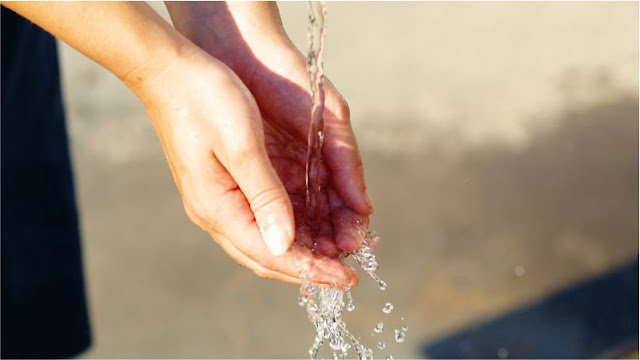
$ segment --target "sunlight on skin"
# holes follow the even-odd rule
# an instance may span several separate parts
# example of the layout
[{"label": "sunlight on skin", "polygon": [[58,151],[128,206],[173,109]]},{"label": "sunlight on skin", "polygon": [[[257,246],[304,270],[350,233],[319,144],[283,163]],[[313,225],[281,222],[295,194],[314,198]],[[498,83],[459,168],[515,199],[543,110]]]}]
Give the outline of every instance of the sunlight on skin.
[{"label": "sunlight on skin", "polygon": [[[297,86],[306,76],[305,60],[286,38],[274,3],[225,4],[221,3],[175,4],[176,8],[193,8],[181,24],[191,24],[197,32],[185,31],[186,36],[197,34],[208,40],[197,42],[200,48],[180,34],[145,3],[97,3],[91,6],[81,4],[13,2],[7,5],[111,71],[142,101],[160,141],[189,218],[212,236],[230,256],[260,276],[298,283],[301,271],[308,274],[310,282],[329,284],[354,285],[358,275],[337,257],[340,251],[347,251],[362,240],[334,224],[352,221],[356,210],[366,219],[373,209],[357,194],[364,186],[360,163],[347,161],[359,158],[356,154],[334,152],[328,145],[325,154],[327,168],[322,170],[326,193],[322,205],[325,221],[321,229],[318,255],[305,246],[291,246],[298,232],[298,243],[306,244],[310,235],[305,228],[305,213],[299,211],[302,170],[300,158],[304,153],[310,101],[308,87]],[[248,11],[241,16],[253,29],[253,40],[249,43],[240,33],[228,8],[239,7]],[[345,103],[338,102],[339,107],[328,112],[327,119],[348,124],[348,110]],[[270,65],[294,63],[287,74],[278,75],[270,70]],[[253,48],[274,57],[257,59],[252,52]],[[342,171],[355,178],[359,188],[343,178]],[[212,23],[201,14],[216,14]],[[345,165],[338,172],[335,164]],[[204,7],[214,12],[200,11]],[[365,227],[366,220],[357,224]],[[77,32],[78,25],[85,31]]]},{"label": "sunlight on skin", "polygon": [[[298,264],[321,263],[324,270],[344,275],[352,282],[358,280],[355,271],[341,262],[338,255],[353,252],[359,247],[368,227],[368,217],[373,211],[373,204],[366,193],[362,165],[349,117],[349,110],[346,102],[329,81],[325,80],[326,101],[324,114],[325,124],[324,160],[320,175],[323,192],[320,207],[322,221],[317,234],[312,234],[305,204],[306,195],[305,170],[311,101],[305,57],[295,48],[284,31],[275,5],[266,3],[244,4],[204,3],[198,4],[169,3],[168,8],[176,28],[201,48],[227,65],[237,74],[251,92],[261,113],[265,144],[268,156],[290,199],[295,221],[295,242],[307,248],[317,248],[318,254],[308,253],[296,246],[280,257],[269,257],[261,244],[245,244],[233,234],[224,234],[230,241],[218,241],[241,264],[251,267],[243,254],[263,265],[268,264],[271,270],[282,269],[286,277],[293,275],[285,263],[295,257]],[[196,21],[187,19],[198,13]],[[285,281],[298,282],[291,279],[278,278]],[[275,275],[261,273],[254,268],[259,275]],[[228,244],[234,244],[237,252]],[[242,219],[248,223],[251,219]]]}]

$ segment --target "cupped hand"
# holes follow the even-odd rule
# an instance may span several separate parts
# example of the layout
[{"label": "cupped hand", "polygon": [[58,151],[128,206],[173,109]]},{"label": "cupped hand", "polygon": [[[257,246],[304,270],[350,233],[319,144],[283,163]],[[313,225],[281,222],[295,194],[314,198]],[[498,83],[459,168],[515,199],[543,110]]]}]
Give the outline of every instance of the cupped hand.
[{"label": "cupped hand", "polygon": [[[306,148],[304,142],[287,128],[263,118],[253,97],[242,82],[228,67],[198,49],[189,51],[180,59],[145,83],[138,92],[146,108],[161,142],[175,181],[181,194],[186,211],[192,221],[211,234],[215,241],[237,262],[251,269],[260,276],[299,284],[302,273],[313,282],[321,284],[351,286],[357,282],[357,275],[353,269],[343,264],[338,258],[314,254],[306,247],[292,244],[297,231],[299,239],[309,239],[303,227],[294,227],[294,214],[304,224],[300,211],[304,203],[304,159]],[[330,191],[325,209],[344,207],[340,199]],[[318,247],[325,253],[336,256],[337,250],[323,241]],[[332,229],[337,225],[327,223],[326,228]],[[327,230],[326,236],[331,238],[331,231]]]},{"label": "cupped hand", "polygon": [[305,174],[306,146],[310,119],[311,99],[305,58],[290,41],[283,28],[275,5],[270,3],[179,3],[175,4],[167,3],[175,27],[201,48],[230,67],[246,85],[255,99],[262,114],[267,149],[273,165],[281,178],[290,196],[296,221],[296,241],[314,249],[327,256],[334,257],[342,253],[350,253],[359,247],[368,226],[368,217],[373,211],[373,204],[366,190],[361,159],[355,137],[351,126],[349,110],[346,102],[331,83],[325,78],[326,97],[324,114],[325,129],[322,173],[321,222],[316,234],[311,228],[305,210]]}]

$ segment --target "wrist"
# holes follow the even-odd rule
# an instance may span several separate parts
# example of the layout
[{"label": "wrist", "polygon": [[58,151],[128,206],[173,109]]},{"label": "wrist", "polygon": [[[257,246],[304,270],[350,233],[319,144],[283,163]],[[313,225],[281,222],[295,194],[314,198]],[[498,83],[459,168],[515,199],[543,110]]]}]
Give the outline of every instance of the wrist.
[{"label": "wrist", "polygon": [[176,29],[195,44],[213,56],[225,62],[232,57],[240,58],[247,56],[246,49],[250,48],[254,51],[256,46],[266,45],[287,46],[293,46],[284,29],[277,6],[274,2],[165,2],[168,11]]},{"label": "wrist", "polygon": [[[173,34],[166,34],[169,38],[162,41],[152,41],[144,45],[138,55],[135,64],[128,68],[126,72],[114,73],[135,95],[142,99],[155,88],[156,79],[166,73],[173,67],[181,63],[187,62],[192,53],[198,50],[196,46],[172,28]],[[152,46],[155,42],[156,46]]]},{"label": "wrist", "polygon": [[141,2],[17,2],[2,4],[28,19],[110,71],[135,92],[147,79],[165,68],[188,47],[189,41],[156,13],[148,4]]},{"label": "wrist", "polygon": [[186,70],[196,66],[194,59],[198,48],[188,41],[173,48],[164,50],[160,56],[151,61],[141,64],[132,70],[123,77],[121,79],[129,88],[143,103],[147,107],[152,104],[158,104],[171,98],[171,93],[176,91],[185,87],[185,81],[188,77]]},{"label": "wrist", "polygon": [[163,109],[171,108],[178,109],[184,106],[184,102],[195,97],[199,94],[208,91],[213,87],[217,87],[222,93],[225,86],[230,87],[237,86],[242,83],[229,68],[193,44],[188,41],[162,62],[162,66],[156,66],[152,69],[146,69],[143,77],[132,89],[142,102],[147,110],[153,112]]}]

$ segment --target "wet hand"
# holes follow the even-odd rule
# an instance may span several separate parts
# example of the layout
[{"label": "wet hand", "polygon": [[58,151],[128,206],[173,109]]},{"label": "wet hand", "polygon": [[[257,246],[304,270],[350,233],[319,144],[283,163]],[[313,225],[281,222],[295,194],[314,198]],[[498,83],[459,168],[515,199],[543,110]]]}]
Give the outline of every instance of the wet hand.
[{"label": "wet hand", "polygon": [[263,122],[268,153],[290,196],[296,221],[296,241],[309,247],[316,248],[323,254],[332,257],[353,251],[359,247],[368,226],[368,217],[373,211],[373,204],[366,191],[361,160],[356,141],[350,122],[349,110],[346,102],[331,83],[325,79],[326,98],[324,115],[325,131],[323,154],[323,195],[321,199],[321,222],[318,235],[312,233],[304,206],[305,194],[304,180],[307,136],[309,127],[311,100],[305,57],[294,47],[284,31],[274,4],[256,3],[205,3],[189,4],[167,4],[176,28],[210,54],[228,65],[249,88],[264,118]]},{"label": "wet hand", "polygon": [[260,276],[300,284],[300,273],[304,273],[315,283],[353,285],[358,281],[355,271],[337,259],[312,254],[308,248],[301,246],[291,246],[295,235],[293,203],[297,204],[301,184],[299,171],[301,143],[279,125],[263,119],[253,97],[242,82],[228,67],[199,50],[186,52],[182,57],[144,83],[137,91],[145,106],[159,137],[189,218],[210,234],[219,245],[234,259]]}]

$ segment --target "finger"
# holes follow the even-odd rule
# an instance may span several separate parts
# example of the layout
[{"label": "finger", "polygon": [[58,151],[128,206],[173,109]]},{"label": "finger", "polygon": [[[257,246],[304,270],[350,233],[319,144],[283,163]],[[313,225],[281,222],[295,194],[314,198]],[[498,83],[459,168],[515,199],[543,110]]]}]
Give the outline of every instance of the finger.
[{"label": "finger", "polygon": [[[361,213],[367,215],[373,214],[374,204],[366,190],[362,165],[355,136],[352,130],[347,103],[337,91],[331,82],[325,77],[325,90],[326,94],[324,116],[325,133],[323,153],[325,157],[327,165],[331,171],[334,184],[349,206]],[[290,85],[275,87],[268,93],[259,94],[260,99],[281,99],[277,101],[262,101],[261,105],[266,106],[274,121],[302,141],[306,142],[308,137],[311,102],[310,93],[305,91],[292,91]],[[306,76],[304,56],[294,55],[300,60],[292,65],[300,71],[290,71],[289,80],[299,84],[303,88],[308,89],[308,80]]]},{"label": "finger", "polygon": [[282,255],[278,256],[273,256],[266,251],[265,245],[260,242],[252,241],[252,239],[259,238],[259,232],[254,223],[254,227],[246,226],[243,227],[239,226],[233,230],[238,233],[236,237],[230,236],[235,247],[241,252],[263,267],[289,276],[296,277],[304,275],[311,281],[319,284],[349,286],[357,285],[357,274],[354,269],[345,264],[337,258],[331,258],[321,255],[314,255],[307,247],[296,244],[290,247],[288,251]]},{"label": "finger", "polygon": [[328,192],[324,190],[319,198],[320,218],[321,220],[318,225],[317,234],[315,241],[316,243],[316,250],[322,254],[329,257],[335,257],[341,253],[336,246],[334,239],[334,235],[333,226],[331,222],[331,216],[332,216]]},{"label": "finger", "polygon": [[366,234],[368,223],[368,219],[367,217],[355,212],[347,207],[345,207],[338,210],[334,220],[333,220],[335,236],[335,246],[341,251],[345,253],[351,253],[357,250],[361,245]]},{"label": "finger", "polygon": [[212,180],[217,178],[225,184],[233,180],[227,175],[228,179],[220,179],[226,172],[212,154],[208,166],[199,167],[196,174],[188,177],[197,179],[197,181],[186,182],[184,187],[186,208],[193,220],[210,233],[214,238],[223,237],[229,241],[237,251],[229,250],[230,255],[239,262],[251,267],[257,274],[292,282],[286,276],[297,279],[304,273],[310,281],[318,284],[348,286],[357,284],[357,272],[337,259],[332,259],[322,256],[314,256],[308,248],[300,246],[292,246],[284,255],[276,256],[270,254],[254,219],[249,206],[242,191],[237,188],[228,188]]},{"label": "finger", "polygon": [[295,284],[301,284],[302,280],[298,277],[271,270],[264,267],[238,250],[226,237],[220,234],[216,234],[214,237],[216,241],[237,263],[250,269],[260,277],[282,281]]},{"label": "finger", "polygon": [[245,196],[260,230],[263,239],[270,253],[277,256],[283,254],[293,242],[295,234],[293,212],[286,191],[276,172],[272,166],[266,151],[259,112],[253,110],[245,113],[235,114],[234,121],[226,123],[218,139],[219,143],[214,146],[214,150],[221,162],[234,179]]},{"label": "finger", "polygon": [[317,245],[317,250],[324,255],[330,257],[337,257],[340,253],[340,251],[336,245],[333,238],[326,236],[319,236],[316,241]]},{"label": "finger", "polygon": [[331,203],[331,209],[332,215],[331,220],[334,228],[335,240],[335,244],[338,249],[345,253],[351,253],[357,250],[362,243],[367,231],[369,221],[368,217],[354,211],[347,206],[333,189],[329,189],[329,195]]},{"label": "finger", "polygon": [[305,196],[300,194],[289,194],[290,199],[294,213],[295,221],[295,227],[296,231],[295,236],[295,242],[306,247],[311,249],[313,245],[311,230],[306,222],[306,216],[305,218],[306,211]]},{"label": "finger", "polygon": [[325,136],[323,152],[327,167],[331,170],[332,181],[338,193],[348,206],[360,213],[366,215],[372,214],[374,210],[374,205],[367,191],[364,177],[363,166],[355,136],[350,121],[350,114],[347,104],[331,83],[327,81],[327,92],[325,112]]},{"label": "finger", "polygon": [[[340,253],[334,242],[333,226],[331,222],[331,213],[329,199],[324,189],[319,198],[320,203],[318,204],[320,221],[313,223],[308,219],[306,206],[305,195],[295,194],[289,194],[294,212],[296,227],[296,242],[305,246],[319,253],[329,257],[337,257]],[[310,225],[314,226],[313,231]]]},{"label": "finger", "polygon": [[[328,79],[324,77],[326,97],[324,114],[325,126],[324,152],[328,167],[331,171],[334,183],[349,206],[361,213],[367,215],[373,213],[374,205],[366,190],[361,159],[358,152],[357,143],[351,127],[348,107],[345,101]],[[308,77],[306,77],[305,58],[296,49],[288,59],[297,59],[286,67],[288,81],[278,85],[276,81],[272,83],[273,87],[268,87],[268,91],[258,91],[256,95],[261,101],[261,105],[272,116],[272,120],[295,135],[301,140],[306,142],[308,135],[311,100],[310,91],[300,91],[300,89],[309,89]],[[269,99],[280,99],[275,102]]]}]

